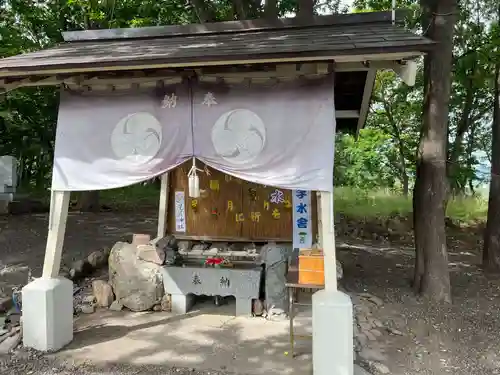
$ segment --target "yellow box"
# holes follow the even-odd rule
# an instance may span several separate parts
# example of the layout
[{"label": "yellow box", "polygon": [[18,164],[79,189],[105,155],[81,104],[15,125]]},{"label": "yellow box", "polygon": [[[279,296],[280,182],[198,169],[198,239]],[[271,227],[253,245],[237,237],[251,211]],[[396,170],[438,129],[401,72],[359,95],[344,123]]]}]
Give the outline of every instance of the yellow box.
[{"label": "yellow box", "polygon": [[324,259],[322,250],[317,250],[301,249],[299,253],[298,270],[298,280],[299,284],[305,284],[324,285],[325,281],[324,276]]}]

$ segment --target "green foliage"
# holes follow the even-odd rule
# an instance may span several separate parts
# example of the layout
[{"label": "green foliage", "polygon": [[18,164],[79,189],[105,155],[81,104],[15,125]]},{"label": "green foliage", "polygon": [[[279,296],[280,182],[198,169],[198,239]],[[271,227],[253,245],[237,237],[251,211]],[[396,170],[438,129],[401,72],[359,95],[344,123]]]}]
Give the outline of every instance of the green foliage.
[{"label": "green foliage", "polygon": [[393,187],[395,181],[387,155],[387,151],[390,141],[389,136],[379,129],[373,128],[367,128],[361,130],[357,141],[353,136],[345,134],[338,135],[336,141],[335,166],[335,186],[351,186],[361,189],[373,189],[379,187]]},{"label": "green foliage", "polygon": [[[487,179],[485,163],[491,156],[492,89],[493,85],[494,62],[500,59],[500,35],[497,11],[498,4],[494,0],[462,1],[454,41],[454,64],[449,117],[448,174],[451,192],[457,195],[472,192]],[[393,72],[382,72],[378,74],[372,100],[371,110],[367,123],[367,127],[378,129],[388,136],[390,141],[385,149],[385,154],[380,156],[380,165],[391,165],[392,177],[402,185],[411,184],[414,176],[415,156],[418,148],[423,98],[422,81],[422,65],[414,88],[408,88],[400,82]],[[355,0],[354,4],[356,11],[383,10],[391,10],[391,0]],[[417,0],[397,0],[397,7],[406,7],[413,11],[408,19],[407,26],[419,30],[419,5]],[[391,180],[383,176],[380,187],[391,187],[384,184]],[[364,153],[366,146],[359,144],[359,151]],[[338,179],[346,184],[352,184],[348,179]]]}]

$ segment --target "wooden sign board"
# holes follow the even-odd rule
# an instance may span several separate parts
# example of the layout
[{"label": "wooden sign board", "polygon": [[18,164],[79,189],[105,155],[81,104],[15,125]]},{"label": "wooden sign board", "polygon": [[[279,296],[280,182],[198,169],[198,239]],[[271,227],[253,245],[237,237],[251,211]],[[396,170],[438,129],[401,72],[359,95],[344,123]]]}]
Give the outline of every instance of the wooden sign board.
[{"label": "wooden sign board", "polygon": [[[198,173],[200,181],[200,197],[196,199],[190,198],[188,192],[188,180],[187,175],[191,165],[191,160],[170,172],[169,207],[174,207],[175,191],[184,191],[186,231],[181,233],[175,230],[175,210],[169,210],[168,230],[180,238],[200,239],[216,241],[245,241],[264,242],[272,240],[290,242],[292,238],[292,217],[293,213],[292,200],[292,191],[253,183],[238,179],[198,163],[198,167],[207,171]],[[316,196],[312,193],[311,210],[313,238],[316,238],[317,228]]]}]

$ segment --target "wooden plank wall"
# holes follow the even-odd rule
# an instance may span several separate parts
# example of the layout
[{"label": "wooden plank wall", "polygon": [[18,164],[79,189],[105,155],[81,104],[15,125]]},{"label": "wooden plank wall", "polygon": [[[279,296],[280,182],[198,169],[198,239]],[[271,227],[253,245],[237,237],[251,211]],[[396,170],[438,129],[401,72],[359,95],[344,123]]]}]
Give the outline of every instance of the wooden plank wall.
[{"label": "wooden plank wall", "polygon": [[[216,241],[292,241],[292,194],[291,190],[278,189],[284,193],[285,203],[275,204],[270,202],[270,196],[276,189],[272,187],[265,186],[241,180],[207,167],[209,174],[199,172],[201,196],[195,200],[188,197],[188,181],[187,174],[191,166],[191,160],[170,172],[168,231],[182,238],[200,239]],[[186,233],[175,232],[175,191],[185,191]],[[317,221],[316,194],[312,194],[312,217],[313,239],[317,232]],[[198,162],[199,169],[206,167]]]}]

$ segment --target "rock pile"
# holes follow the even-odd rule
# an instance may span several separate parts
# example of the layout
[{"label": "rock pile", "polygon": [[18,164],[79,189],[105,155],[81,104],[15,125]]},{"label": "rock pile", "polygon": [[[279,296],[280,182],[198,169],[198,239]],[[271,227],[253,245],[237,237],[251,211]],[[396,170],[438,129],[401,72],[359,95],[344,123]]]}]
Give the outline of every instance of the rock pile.
[{"label": "rock pile", "polygon": [[110,248],[105,248],[101,250],[95,251],[90,254],[84,259],[74,261],[69,269],[62,269],[61,276],[65,277],[75,282],[85,278],[89,276],[97,270],[101,269],[107,265],[110,252]]},{"label": "rock pile", "polygon": [[160,268],[162,267],[151,259],[147,261],[139,254],[144,254],[140,249],[150,244],[141,244],[137,245],[124,242],[117,242],[109,252],[109,258],[103,261],[99,254],[94,254],[93,258],[100,264],[108,264],[109,272],[109,282],[102,279],[93,279],[86,278],[87,285],[82,284],[75,293],[75,312],[89,314],[95,312],[96,308],[108,308],[113,311],[120,311],[125,307],[133,311],[144,311],[148,310],[161,311],[171,311],[170,296],[165,296]]}]

